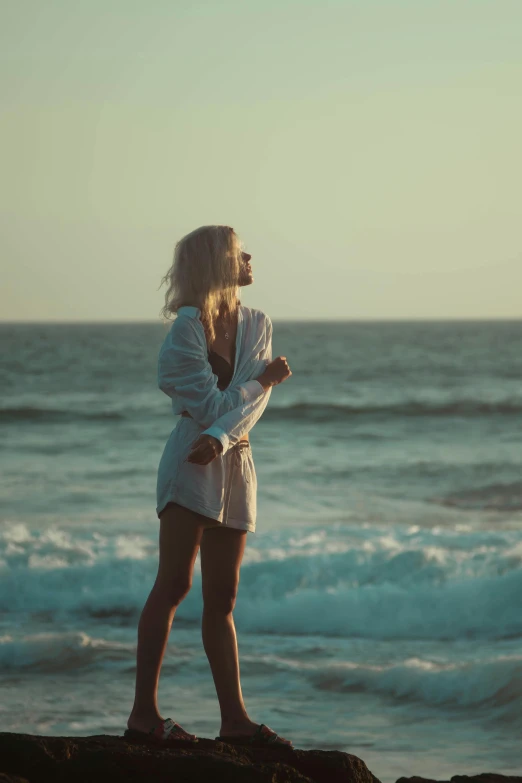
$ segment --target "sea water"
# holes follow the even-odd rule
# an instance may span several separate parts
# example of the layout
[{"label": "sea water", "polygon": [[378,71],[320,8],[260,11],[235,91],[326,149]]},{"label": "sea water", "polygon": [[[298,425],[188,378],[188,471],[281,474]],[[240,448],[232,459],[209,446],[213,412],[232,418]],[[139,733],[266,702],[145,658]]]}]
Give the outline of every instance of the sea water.
[{"label": "sea water", "polygon": [[[274,322],[273,355],[285,355],[294,375],[273,390],[267,410],[250,435],[258,482],[257,532],[248,534],[235,610],[243,695],[250,719],[267,724],[302,748],[338,749],[360,756],[383,783],[405,774],[439,778],[490,771],[512,774],[522,773],[522,321],[473,322]],[[166,330],[162,324],[1,324],[0,635],[0,730],[54,735],[122,734],[133,702],[138,618],[157,573],[159,523],[155,514],[156,471],[163,447],[177,419],[156,383],[156,360]],[[159,694],[160,711],[204,738],[218,735],[221,715],[201,637],[201,575],[198,555],[191,592],[177,610],[161,674]]]}]

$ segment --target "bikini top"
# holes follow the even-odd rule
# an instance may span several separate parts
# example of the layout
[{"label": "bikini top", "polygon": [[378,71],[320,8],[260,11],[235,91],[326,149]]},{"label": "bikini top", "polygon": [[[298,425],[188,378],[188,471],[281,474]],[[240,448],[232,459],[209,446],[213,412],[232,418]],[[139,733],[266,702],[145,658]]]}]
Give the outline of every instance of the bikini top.
[{"label": "bikini top", "polygon": [[223,390],[229,385],[233,375],[233,368],[227,360],[219,354],[214,351],[208,351],[208,360],[211,365],[213,372],[218,378],[218,389]]}]

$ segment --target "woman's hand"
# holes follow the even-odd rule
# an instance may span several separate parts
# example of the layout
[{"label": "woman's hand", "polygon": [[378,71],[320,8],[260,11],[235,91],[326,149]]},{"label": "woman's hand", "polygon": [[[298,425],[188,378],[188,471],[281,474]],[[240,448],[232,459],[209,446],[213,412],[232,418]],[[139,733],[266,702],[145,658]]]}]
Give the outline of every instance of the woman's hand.
[{"label": "woman's hand", "polygon": [[272,386],[280,384],[292,375],[292,373],[286,360],[286,356],[279,356],[268,364],[262,374],[256,379],[263,387],[266,392]]},{"label": "woman's hand", "polygon": [[186,459],[189,462],[206,465],[218,456],[223,450],[223,444],[216,438],[206,434],[201,434],[192,445],[191,451]]}]

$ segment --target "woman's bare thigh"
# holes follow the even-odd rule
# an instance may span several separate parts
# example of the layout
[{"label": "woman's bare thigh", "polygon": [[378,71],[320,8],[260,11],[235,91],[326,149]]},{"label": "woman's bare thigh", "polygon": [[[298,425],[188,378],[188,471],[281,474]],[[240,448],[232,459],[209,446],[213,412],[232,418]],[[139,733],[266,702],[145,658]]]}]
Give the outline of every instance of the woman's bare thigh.
[{"label": "woman's bare thigh", "polygon": [[202,535],[200,556],[201,564],[203,601],[207,607],[216,605],[216,608],[224,608],[228,611],[233,608],[238,588],[240,575],[240,568],[247,540],[247,531],[233,528],[206,529]]},{"label": "woman's bare thigh", "polygon": [[216,521],[175,503],[169,503],[160,515],[159,546],[159,563],[156,584],[162,588],[174,594],[183,594],[189,591],[192,584],[193,568],[199,549],[204,529]]}]

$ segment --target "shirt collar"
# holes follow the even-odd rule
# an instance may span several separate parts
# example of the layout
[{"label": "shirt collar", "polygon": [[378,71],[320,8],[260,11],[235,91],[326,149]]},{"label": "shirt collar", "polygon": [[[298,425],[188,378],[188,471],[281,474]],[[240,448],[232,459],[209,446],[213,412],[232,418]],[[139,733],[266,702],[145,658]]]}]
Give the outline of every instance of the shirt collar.
[{"label": "shirt collar", "polygon": [[190,317],[198,318],[200,313],[200,309],[194,306],[190,306],[186,305],[187,306],[182,306],[178,308],[177,313],[181,313],[182,312]]},{"label": "shirt collar", "polygon": [[[182,312],[189,316],[189,317],[198,318],[200,317],[200,309],[194,306],[185,305],[178,308],[177,313],[181,313]],[[239,310],[241,313],[241,303],[239,306]]]}]

